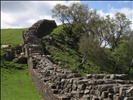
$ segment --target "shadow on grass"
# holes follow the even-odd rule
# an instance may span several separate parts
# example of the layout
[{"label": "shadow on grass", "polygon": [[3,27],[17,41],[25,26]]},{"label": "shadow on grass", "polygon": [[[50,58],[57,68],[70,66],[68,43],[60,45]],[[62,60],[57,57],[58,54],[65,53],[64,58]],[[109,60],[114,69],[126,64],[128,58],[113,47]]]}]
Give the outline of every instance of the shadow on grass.
[{"label": "shadow on grass", "polygon": [[9,69],[13,69],[22,70],[25,68],[26,64],[18,64],[13,62],[5,61],[1,61],[1,68]]}]

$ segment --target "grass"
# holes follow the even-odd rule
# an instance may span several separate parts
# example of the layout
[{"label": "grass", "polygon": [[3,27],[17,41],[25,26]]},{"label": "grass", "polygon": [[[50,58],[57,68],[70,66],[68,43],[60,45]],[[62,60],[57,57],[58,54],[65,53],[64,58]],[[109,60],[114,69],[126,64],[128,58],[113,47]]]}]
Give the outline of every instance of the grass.
[{"label": "grass", "polygon": [[34,87],[28,73],[28,71],[25,65],[23,65],[25,68],[21,70],[15,69],[11,69],[11,68],[9,69],[1,68],[1,100],[41,100],[41,98]]},{"label": "grass", "polygon": [[[41,96],[38,93],[33,84],[28,72],[28,68],[27,68],[26,64],[17,64],[13,62],[9,62],[4,60],[5,59],[1,59],[1,100],[41,100]],[[20,44],[22,43],[22,39],[21,37],[22,31],[27,30],[25,29],[2,29],[1,32],[1,44],[10,44],[11,46],[15,46],[16,44]],[[5,53],[2,49],[1,52],[1,58]]]},{"label": "grass", "polygon": [[25,29],[26,31],[26,28],[21,28],[23,29],[1,29],[1,44],[7,44],[13,46],[17,44],[22,44],[22,33]]}]

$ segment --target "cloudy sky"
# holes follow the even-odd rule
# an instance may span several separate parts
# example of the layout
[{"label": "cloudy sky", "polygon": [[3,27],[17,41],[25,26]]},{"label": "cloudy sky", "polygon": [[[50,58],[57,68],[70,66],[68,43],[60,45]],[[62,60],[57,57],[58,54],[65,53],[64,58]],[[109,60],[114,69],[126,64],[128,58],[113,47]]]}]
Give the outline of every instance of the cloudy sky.
[{"label": "cloudy sky", "polygon": [[[98,11],[98,12],[101,16],[105,16],[108,14],[109,14],[113,17],[115,13],[119,11],[120,12],[124,13],[127,17],[129,19],[133,22],[133,1],[72,1],[66,0],[68,1],[1,1],[1,28],[24,28],[29,27],[37,21],[41,19],[53,19],[52,16],[51,10],[55,4],[59,3],[61,4],[68,5],[73,2],[77,2],[88,5],[88,7],[94,9]],[[59,20],[54,19],[58,25],[60,24]],[[133,24],[132,27],[131,25],[132,29],[133,29]]]}]

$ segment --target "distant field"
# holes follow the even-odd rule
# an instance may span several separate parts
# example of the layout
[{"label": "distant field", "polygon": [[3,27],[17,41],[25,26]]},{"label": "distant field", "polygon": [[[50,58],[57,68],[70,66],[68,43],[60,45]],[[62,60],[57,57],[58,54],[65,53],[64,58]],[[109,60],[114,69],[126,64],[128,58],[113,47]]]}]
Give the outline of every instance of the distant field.
[{"label": "distant field", "polygon": [[[1,59],[1,100],[41,100],[41,98],[34,86],[30,78],[26,64],[16,64],[12,62],[8,62],[3,59]],[[17,44],[21,44],[22,43],[22,39],[21,37],[22,31],[27,30],[25,29],[2,29],[1,32],[1,44],[11,44],[9,45],[13,46]],[[2,56],[5,52],[4,53],[1,49],[1,54]]]},{"label": "distant field", "polygon": [[11,44],[9,45],[14,46],[16,44],[21,44],[22,42],[22,33],[25,29],[26,31],[26,28],[22,29],[1,29],[1,44]]}]

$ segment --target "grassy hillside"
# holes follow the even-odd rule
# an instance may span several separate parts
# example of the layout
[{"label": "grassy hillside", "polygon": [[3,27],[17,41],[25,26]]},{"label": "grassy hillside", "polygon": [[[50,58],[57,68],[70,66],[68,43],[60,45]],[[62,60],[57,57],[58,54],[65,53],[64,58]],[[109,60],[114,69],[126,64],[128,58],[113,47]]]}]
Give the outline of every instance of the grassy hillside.
[{"label": "grassy hillside", "polygon": [[[43,38],[43,42],[45,45],[47,50],[50,52],[52,56],[53,62],[58,64],[63,68],[69,69],[71,70],[75,70],[82,74],[83,76],[87,74],[88,73],[108,73],[110,72],[109,68],[103,66],[99,66],[90,60],[87,60],[85,64],[84,64],[82,68],[79,67],[80,64],[82,59],[81,56],[80,51],[79,53],[77,49],[76,51],[70,43],[71,42],[67,34],[68,33],[65,33],[62,29],[63,27],[61,26],[59,26],[52,31],[54,32],[51,32],[51,34],[44,37]],[[50,38],[51,36],[52,38],[51,42],[48,43],[46,42],[48,38]]]},{"label": "grassy hillside", "polygon": [[[1,100],[41,100],[41,98],[40,96],[34,87],[32,82],[29,76],[28,69],[27,71],[27,66],[24,64],[16,64],[12,62],[5,61],[4,59],[1,59]],[[21,44],[22,43],[22,39],[21,37],[22,31],[27,30],[25,29],[2,29],[1,32],[1,44],[11,44],[9,45],[13,46],[17,44]],[[1,52],[1,56],[4,55],[5,52],[2,49]]]},{"label": "grassy hillside", "polygon": [[[63,68],[67,69],[74,70],[78,71],[80,74],[84,76],[84,75],[89,74],[97,74],[102,73],[106,74],[111,73],[116,73],[118,72],[114,72],[113,69],[112,65],[110,63],[106,62],[108,64],[106,65],[99,61],[100,62],[95,62],[90,59],[87,59],[85,63],[84,63],[81,68],[80,65],[82,61],[82,54],[78,51],[80,50],[76,49],[75,50],[76,44],[77,43],[71,42],[71,38],[64,30],[63,32],[63,27],[61,26],[59,26],[53,30],[53,32],[49,33],[51,34],[44,37],[43,38],[43,43],[45,44],[46,48],[50,53],[52,57],[53,62],[57,64]],[[133,70],[131,69],[130,73],[132,73],[133,73]],[[132,79],[133,79],[133,78],[132,74],[130,75]],[[121,67],[120,69],[122,69]],[[110,66],[107,66],[108,65]]]},{"label": "grassy hillside", "polygon": [[21,44],[22,42],[22,36],[21,35],[24,30],[26,30],[26,28],[24,29],[2,29],[1,32],[1,44],[11,44],[9,45],[14,46],[16,44]]}]

